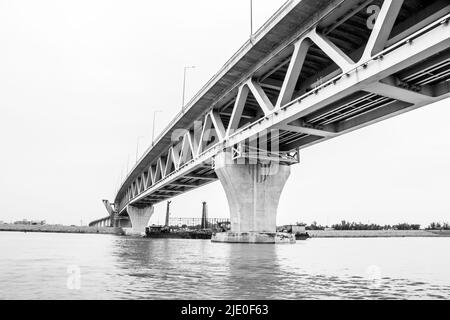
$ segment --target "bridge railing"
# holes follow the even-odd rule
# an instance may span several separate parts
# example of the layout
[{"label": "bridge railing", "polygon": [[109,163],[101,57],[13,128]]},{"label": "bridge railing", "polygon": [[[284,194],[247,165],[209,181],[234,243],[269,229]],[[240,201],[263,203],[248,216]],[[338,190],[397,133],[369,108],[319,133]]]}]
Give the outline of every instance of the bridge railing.
[{"label": "bridge railing", "polygon": [[205,219],[199,218],[178,218],[174,217],[169,219],[169,227],[176,229],[183,229],[198,230],[202,228],[203,223],[205,223],[207,229],[219,229],[223,227],[229,226],[231,220],[227,218],[209,218]]}]

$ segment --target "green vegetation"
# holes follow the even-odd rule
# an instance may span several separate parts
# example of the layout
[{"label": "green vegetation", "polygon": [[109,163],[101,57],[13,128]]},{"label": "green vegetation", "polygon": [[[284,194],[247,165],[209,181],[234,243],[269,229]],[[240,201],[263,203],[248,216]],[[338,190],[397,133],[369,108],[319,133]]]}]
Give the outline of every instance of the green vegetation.
[{"label": "green vegetation", "polygon": [[450,230],[450,225],[447,221],[447,223],[437,223],[433,222],[425,229],[428,230]]},{"label": "green vegetation", "polygon": [[325,230],[323,229],[328,228],[317,224],[318,223],[314,221],[311,225],[308,226],[308,225],[304,223],[299,223],[298,221],[297,225],[300,226],[304,226],[306,230]]},{"label": "green vegetation", "polygon": [[[344,220],[339,224],[335,224],[331,226],[332,229],[337,230],[420,230],[420,224],[415,224],[401,223],[394,225],[388,225],[366,224],[362,223],[348,222]],[[305,226],[306,230],[323,230],[330,227],[317,224],[317,222],[313,222],[310,226],[304,223],[296,223],[300,226]]]}]

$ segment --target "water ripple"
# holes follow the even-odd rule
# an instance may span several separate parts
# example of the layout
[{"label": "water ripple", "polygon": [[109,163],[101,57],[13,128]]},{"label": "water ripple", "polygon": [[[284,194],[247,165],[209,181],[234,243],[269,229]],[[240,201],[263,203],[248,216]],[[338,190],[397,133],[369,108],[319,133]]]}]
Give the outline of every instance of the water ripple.
[{"label": "water ripple", "polygon": [[[0,233],[0,299],[450,299],[450,258],[441,256],[435,260],[436,252],[444,252],[450,243],[447,238],[427,239],[313,239],[293,245],[279,246],[214,244],[208,241],[165,239],[143,239],[98,235],[88,235],[8,234]],[[81,285],[80,290],[70,290],[67,285],[70,275],[67,268],[74,265],[80,267]]]}]

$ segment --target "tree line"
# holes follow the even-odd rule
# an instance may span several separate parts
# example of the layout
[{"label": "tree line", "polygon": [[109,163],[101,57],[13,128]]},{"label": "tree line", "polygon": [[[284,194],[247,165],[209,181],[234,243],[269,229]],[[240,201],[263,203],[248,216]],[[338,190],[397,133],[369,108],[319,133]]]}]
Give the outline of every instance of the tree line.
[{"label": "tree line", "polygon": [[[372,223],[368,224],[364,223],[348,222],[344,220],[339,224],[334,224],[330,227],[335,230],[419,230],[421,226],[420,224],[401,223],[393,225],[380,225]],[[450,223],[438,223],[434,222],[425,228],[425,230],[450,230]],[[330,228],[329,226],[323,226],[315,222],[309,225],[302,223],[298,222],[297,225],[300,226],[304,226],[306,230],[324,230]]]}]

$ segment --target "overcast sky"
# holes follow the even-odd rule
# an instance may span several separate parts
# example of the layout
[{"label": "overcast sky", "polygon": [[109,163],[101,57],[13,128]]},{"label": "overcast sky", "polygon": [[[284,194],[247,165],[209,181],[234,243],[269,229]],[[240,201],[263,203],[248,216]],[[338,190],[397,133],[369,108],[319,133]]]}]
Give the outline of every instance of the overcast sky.
[{"label": "overcast sky", "polygon": [[[108,215],[100,201],[105,198],[112,200],[122,178],[135,162],[137,147],[139,155],[150,145],[152,131],[153,110],[163,110],[157,117],[156,133],[160,132],[181,108],[183,67],[187,65],[198,66],[188,73],[187,98],[192,97],[249,37],[249,2],[240,0],[140,1],[89,0],[65,1],[0,0],[0,185],[1,203],[0,220],[45,219],[51,223],[75,224],[84,223]],[[383,223],[411,222],[425,224],[434,221],[450,221],[450,101],[447,100],[303,150],[300,163],[292,168],[292,173],[280,202],[278,223],[288,223],[300,221],[330,224],[344,220]],[[172,214],[177,217],[201,217],[201,201],[208,201],[210,217],[229,217],[228,206],[221,184],[217,182],[173,199]],[[255,27],[261,26],[284,1],[278,0],[254,0]],[[165,207],[164,203],[158,205],[151,223],[163,223]]]}]

